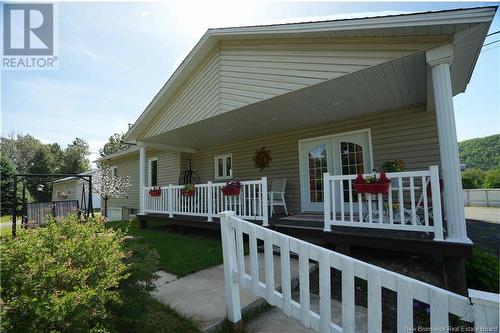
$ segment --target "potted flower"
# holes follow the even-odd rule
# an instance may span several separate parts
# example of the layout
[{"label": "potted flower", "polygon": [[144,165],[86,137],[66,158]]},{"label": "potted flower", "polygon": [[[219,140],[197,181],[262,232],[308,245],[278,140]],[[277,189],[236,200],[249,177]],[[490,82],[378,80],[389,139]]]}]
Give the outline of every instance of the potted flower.
[{"label": "potted flower", "polygon": [[[392,161],[387,161],[382,165],[381,169],[385,172],[400,172],[404,171],[405,167],[405,164],[403,160],[396,160]],[[395,188],[399,186],[399,182],[398,178],[393,178],[391,181],[391,186]]]},{"label": "potted flower", "polygon": [[381,172],[380,177],[377,179],[376,175],[370,176],[364,178],[362,174],[358,174],[358,177],[354,180],[353,185],[357,193],[364,194],[362,193],[377,194],[381,193],[383,194],[388,193],[390,184],[390,179],[386,177],[385,172]]},{"label": "potted flower", "polygon": [[161,189],[158,185],[157,187],[152,187],[149,191],[150,196],[154,197],[158,197],[161,196]]},{"label": "potted flower", "polygon": [[181,194],[184,196],[192,197],[195,193],[195,186],[193,184],[189,183],[187,185],[186,183],[184,187],[181,191]]},{"label": "potted flower", "polygon": [[222,193],[227,196],[236,196],[240,194],[241,186],[241,185],[240,181],[234,179],[228,182],[227,182],[225,186],[221,188]]},{"label": "potted flower", "polygon": [[404,171],[405,167],[405,164],[403,160],[396,160],[392,161],[386,161],[382,166],[382,170],[385,172],[399,172]]}]

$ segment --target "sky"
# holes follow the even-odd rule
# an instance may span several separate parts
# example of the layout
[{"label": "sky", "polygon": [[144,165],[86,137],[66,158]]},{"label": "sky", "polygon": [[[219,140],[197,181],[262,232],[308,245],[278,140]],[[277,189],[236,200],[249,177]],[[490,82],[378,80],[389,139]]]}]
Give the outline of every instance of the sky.
[{"label": "sky", "polygon": [[[127,132],[129,123],[134,122],[195,44],[208,28],[357,17],[494,5],[499,3],[461,2],[381,3],[341,2],[232,1],[228,0],[193,1],[185,0],[165,2],[82,3],[66,2],[58,4],[58,19],[59,69],[51,71],[1,71],[1,135],[10,133],[31,134],[45,143],[56,142],[65,147],[76,137],[84,138],[90,145],[93,160],[97,157],[99,149],[114,132]],[[466,92],[454,97],[458,140],[500,133],[500,42],[483,48]],[[498,12],[489,32],[500,31],[500,20]],[[500,39],[500,33],[487,38],[486,43]]]}]

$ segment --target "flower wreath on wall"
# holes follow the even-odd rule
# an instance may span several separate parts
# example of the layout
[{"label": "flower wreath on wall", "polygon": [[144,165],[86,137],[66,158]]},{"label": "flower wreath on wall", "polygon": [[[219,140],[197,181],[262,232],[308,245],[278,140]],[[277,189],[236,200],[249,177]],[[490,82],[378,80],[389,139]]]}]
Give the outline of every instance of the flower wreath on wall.
[{"label": "flower wreath on wall", "polygon": [[272,161],[271,155],[271,151],[267,149],[265,148],[267,147],[263,147],[255,151],[255,156],[253,157],[254,165],[262,171],[266,168],[270,168],[269,167]]}]

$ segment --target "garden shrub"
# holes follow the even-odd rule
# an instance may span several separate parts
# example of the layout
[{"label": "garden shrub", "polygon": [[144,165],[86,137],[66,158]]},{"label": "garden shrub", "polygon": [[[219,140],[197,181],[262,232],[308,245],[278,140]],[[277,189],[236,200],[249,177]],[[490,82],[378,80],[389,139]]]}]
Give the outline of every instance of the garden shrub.
[{"label": "garden shrub", "polygon": [[79,223],[75,215],[55,221],[50,221],[47,227],[20,231],[17,238],[5,237],[1,240],[0,247],[1,271],[1,329],[5,332],[114,332],[112,308],[121,305],[121,294],[118,288],[134,275],[134,271],[127,268],[124,240],[124,234],[120,231],[105,228],[102,219],[91,219],[86,223]]},{"label": "garden shrub", "polygon": [[500,267],[498,258],[486,251],[476,248],[475,247],[472,258],[466,261],[466,272],[467,284],[469,288],[495,293],[499,293],[499,283]]}]

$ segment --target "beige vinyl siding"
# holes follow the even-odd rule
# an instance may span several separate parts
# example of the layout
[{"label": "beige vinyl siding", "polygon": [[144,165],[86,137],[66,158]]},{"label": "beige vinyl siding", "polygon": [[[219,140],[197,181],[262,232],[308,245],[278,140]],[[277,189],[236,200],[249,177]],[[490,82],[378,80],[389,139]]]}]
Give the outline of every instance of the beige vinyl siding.
[{"label": "beige vinyl siding", "polygon": [[153,136],[169,130],[183,126],[190,123],[216,115],[220,109],[220,99],[219,78],[220,74],[219,53],[217,47],[200,66],[196,71],[188,82],[181,88],[153,121],[144,134],[147,137]]},{"label": "beige vinyl siding", "polygon": [[[375,113],[368,116],[353,118],[322,126],[280,135],[269,136],[200,150],[195,154],[182,154],[183,161],[191,158],[193,170],[199,174],[202,181],[214,180],[214,156],[224,154],[231,153],[233,157],[233,177],[242,180],[257,179],[263,176],[269,177],[270,181],[275,177],[287,177],[287,204],[292,212],[300,212],[300,196],[298,140],[370,128],[371,130],[374,167],[379,168],[386,161],[390,160],[401,159],[405,161],[407,170],[424,169],[431,165],[439,164],[439,149],[435,113],[430,111],[425,111],[423,107],[415,108]],[[272,163],[270,167],[261,172],[254,167],[252,159],[256,150],[264,146],[271,150]]]},{"label": "beige vinyl siding", "polygon": [[[218,44],[194,72],[170,99],[139,137],[147,138],[245,106],[355,72],[433,47],[445,41],[448,37],[391,37],[387,38],[334,38],[288,39],[223,41]],[[394,75],[405,75],[405,73],[394,73]],[[377,90],[376,84],[372,89]]]},{"label": "beige vinyl siding", "polygon": [[[124,207],[130,209],[139,209],[139,154],[137,153],[121,158],[114,159],[106,162],[107,165],[112,166],[117,166],[118,175],[124,177],[130,177],[131,185],[128,190],[126,198],[113,198],[108,201],[108,207]],[[146,152],[147,158],[158,157],[158,184],[160,185],[177,184],[180,171],[179,160],[180,162],[180,156],[178,152],[169,152],[154,150]]]},{"label": "beige vinyl siding", "polygon": [[437,39],[427,40],[420,38],[379,38],[333,39],[320,39],[248,41],[244,42],[239,41],[221,42],[221,112],[229,111],[250,104],[264,100],[328,80],[333,79],[419,51],[435,44]]}]

